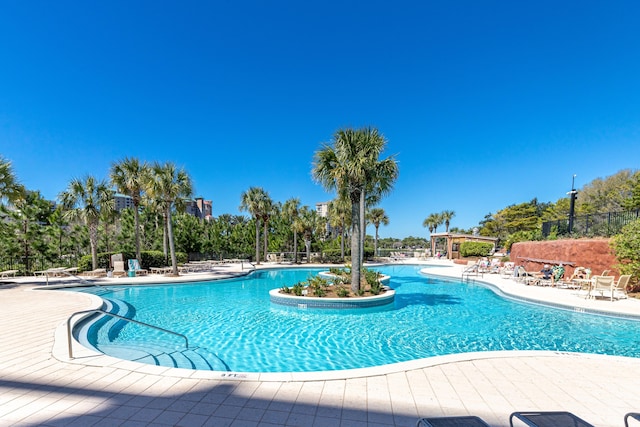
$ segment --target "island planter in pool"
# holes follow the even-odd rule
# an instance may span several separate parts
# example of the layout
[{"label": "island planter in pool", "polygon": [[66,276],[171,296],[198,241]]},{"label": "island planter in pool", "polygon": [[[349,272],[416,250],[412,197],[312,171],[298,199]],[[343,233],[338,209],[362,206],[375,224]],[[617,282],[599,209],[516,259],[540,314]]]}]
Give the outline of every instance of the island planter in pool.
[{"label": "island planter in pool", "polygon": [[[388,286],[390,280],[390,276],[384,275],[379,275],[378,280],[381,285],[381,292],[376,295],[335,297],[315,296],[309,296],[308,288],[313,286],[311,285],[303,289],[300,296],[290,292],[283,292],[281,288],[269,291],[271,303],[291,307],[296,307],[302,309],[347,309],[368,308],[382,306],[393,303],[395,298],[395,291]],[[337,276],[330,272],[320,272],[317,277],[328,282],[334,280]]]}]

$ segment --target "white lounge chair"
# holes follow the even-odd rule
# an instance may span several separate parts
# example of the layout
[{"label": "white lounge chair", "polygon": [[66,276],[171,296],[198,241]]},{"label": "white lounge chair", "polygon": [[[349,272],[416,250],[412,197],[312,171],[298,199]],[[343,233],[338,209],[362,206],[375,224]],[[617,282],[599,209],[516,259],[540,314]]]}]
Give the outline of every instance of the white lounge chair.
[{"label": "white lounge chair", "polygon": [[125,268],[124,261],[113,261],[113,264],[114,268],[112,272],[113,277],[123,277],[127,275]]},{"label": "white lounge chair", "polygon": [[4,278],[15,277],[19,270],[7,270],[0,272],[0,278]]}]

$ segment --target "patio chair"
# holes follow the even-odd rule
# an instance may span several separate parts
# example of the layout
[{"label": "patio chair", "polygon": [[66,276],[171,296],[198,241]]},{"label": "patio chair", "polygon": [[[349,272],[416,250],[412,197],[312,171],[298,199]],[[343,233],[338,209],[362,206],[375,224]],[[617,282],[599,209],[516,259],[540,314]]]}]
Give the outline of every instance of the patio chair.
[{"label": "patio chair", "polygon": [[126,276],[127,273],[125,269],[124,261],[114,261],[113,263],[114,267],[112,273],[113,277],[122,277]]},{"label": "patio chair", "polygon": [[7,270],[0,272],[0,278],[4,278],[15,277],[19,270]]},{"label": "patio chair", "polygon": [[514,426],[513,419],[518,419],[527,426],[534,427],[594,427],[593,425],[569,412],[558,411],[546,412],[533,412],[515,412],[510,415],[510,427]]},{"label": "patio chair", "polygon": [[[600,292],[600,296],[604,297],[605,292],[609,293],[609,291],[613,295],[613,288],[615,285],[613,276],[594,276],[593,279],[592,289],[592,293]],[[611,300],[614,300],[612,295]]]},{"label": "patio chair", "polygon": [[487,423],[477,416],[454,416],[452,417],[445,417],[423,418],[419,419],[416,424],[416,427],[490,427]]},{"label": "patio chair", "polygon": [[627,292],[626,290],[631,277],[631,275],[621,275],[618,280],[618,281],[612,284],[611,293],[611,300],[615,299],[616,293],[621,296],[617,299],[623,298],[627,298]]},{"label": "patio chair", "polygon": [[134,275],[147,275],[148,271],[146,269],[142,269],[140,266],[139,261],[136,259],[129,259],[128,262],[129,268],[129,272],[134,272]]}]

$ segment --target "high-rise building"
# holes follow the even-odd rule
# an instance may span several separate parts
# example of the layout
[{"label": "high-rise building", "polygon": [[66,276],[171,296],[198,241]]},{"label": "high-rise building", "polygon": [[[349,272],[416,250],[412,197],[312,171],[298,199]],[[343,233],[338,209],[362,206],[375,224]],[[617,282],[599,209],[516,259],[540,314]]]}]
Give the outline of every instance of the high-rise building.
[{"label": "high-rise building", "polygon": [[188,201],[186,204],[186,213],[187,213],[201,219],[206,219],[208,220],[212,218],[212,200],[205,200],[201,197],[199,197],[194,200]]},{"label": "high-rise building", "polygon": [[124,209],[129,208],[134,208],[133,198],[127,195],[125,195],[117,193],[114,197],[115,205],[115,210],[119,212]]}]

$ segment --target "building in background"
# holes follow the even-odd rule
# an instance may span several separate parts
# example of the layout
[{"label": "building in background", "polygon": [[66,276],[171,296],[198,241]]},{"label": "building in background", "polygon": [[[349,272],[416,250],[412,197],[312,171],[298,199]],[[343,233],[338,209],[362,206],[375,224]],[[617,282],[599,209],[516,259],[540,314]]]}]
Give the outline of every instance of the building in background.
[{"label": "building in background", "polygon": [[205,200],[201,197],[186,202],[186,213],[187,213],[201,219],[211,220],[212,216],[212,200]]},{"label": "building in background", "polygon": [[115,209],[118,213],[124,209],[130,208],[134,208],[133,198],[127,195],[116,193],[114,197],[115,205]]}]

